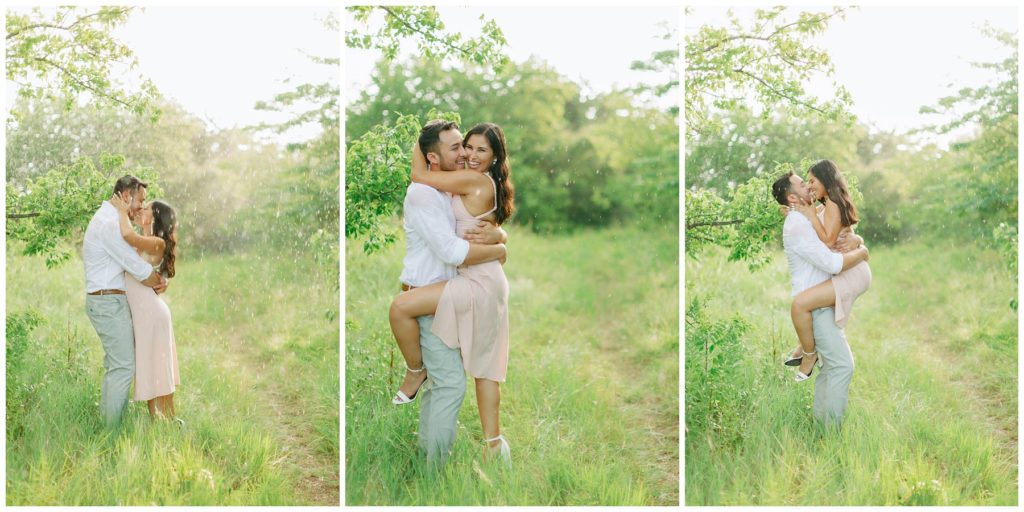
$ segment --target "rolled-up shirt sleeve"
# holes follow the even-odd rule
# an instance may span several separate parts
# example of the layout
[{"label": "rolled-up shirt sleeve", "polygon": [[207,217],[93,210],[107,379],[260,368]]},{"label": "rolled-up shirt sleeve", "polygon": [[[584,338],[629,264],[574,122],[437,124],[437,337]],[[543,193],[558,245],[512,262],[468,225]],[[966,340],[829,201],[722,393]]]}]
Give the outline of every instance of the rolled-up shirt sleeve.
[{"label": "rolled-up shirt sleeve", "polygon": [[124,239],[117,224],[106,224],[102,232],[102,236],[98,237],[103,249],[113,261],[140,282],[150,277],[153,271],[153,267],[140,256]]},{"label": "rolled-up shirt sleeve", "polygon": [[[832,252],[818,237],[813,227],[806,218],[801,218],[794,222],[786,223],[784,230],[784,238],[788,238],[794,252],[815,267],[830,274],[837,274],[842,271],[843,263],[843,254]],[[794,213],[790,215],[800,215]]]},{"label": "rolled-up shirt sleeve", "polygon": [[418,188],[411,191],[408,198],[408,205],[404,213],[411,228],[420,234],[433,253],[442,261],[449,265],[460,265],[465,259],[469,251],[469,242],[458,237],[446,219],[448,213],[439,199],[428,190]]}]

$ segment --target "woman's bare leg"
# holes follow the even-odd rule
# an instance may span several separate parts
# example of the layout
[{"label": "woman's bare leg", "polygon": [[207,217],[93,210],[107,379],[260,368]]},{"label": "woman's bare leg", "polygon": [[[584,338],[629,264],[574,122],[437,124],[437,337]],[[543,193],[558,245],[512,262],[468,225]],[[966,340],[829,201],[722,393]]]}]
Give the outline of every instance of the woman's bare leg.
[{"label": "woman's bare leg", "polygon": [[[392,331],[408,368],[418,369],[423,366],[419,337],[419,325],[415,317],[434,314],[446,281],[403,292],[396,296],[391,305],[389,313],[389,318]],[[407,371],[400,389],[407,396],[411,396],[427,378],[426,372],[413,372]]]},{"label": "woman's bare leg", "polygon": [[157,415],[157,410],[156,403],[157,399],[154,398],[147,401],[147,404],[151,419],[156,419]]},{"label": "woman's bare leg", "polygon": [[[813,324],[812,311],[816,309],[835,305],[835,293],[831,278],[828,280],[802,292],[794,299],[791,309],[792,320],[803,351],[807,353],[815,352],[815,344],[813,334]],[[803,358],[799,370],[806,375],[810,372],[817,359],[817,355]]]},{"label": "woman's bare leg", "polygon": [[[475,380],[478,409],[484,436],[484,439],[491,439],[501,434],[499,413],[500,405],[500,383],[492,380],[477,378]],[[491,441],[485,451],[486,453],[490,453],[493,448],[500,446],[500,441]]]},{"label": "woman's bare leg", "polygon": [[176,416],[175,414],[173,402],[173,394],[174,393],[162,396],[156,398],[156,407],[163,416],[168,419],[172,419]]}]

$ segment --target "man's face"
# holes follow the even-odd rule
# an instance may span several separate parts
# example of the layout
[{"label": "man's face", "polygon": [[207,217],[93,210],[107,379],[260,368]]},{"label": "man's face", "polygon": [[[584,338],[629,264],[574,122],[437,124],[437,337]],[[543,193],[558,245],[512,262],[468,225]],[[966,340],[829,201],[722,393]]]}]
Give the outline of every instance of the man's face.
[{"label": "man's face", "polygon": [[437,164],[441,171],[452,171],[461,168],[461,164],[465,161],[465,151],[462,145],[462,136],[458,129],[445,130],[440,135],[437,150],[429,153],[437,156],[436,160],[431,159],[431,164]]},{"label": "man's face", "polygon": [[130,200],[130,203],[128,211],[130,219],[135,220],[137,214],[144,206],[146,195],[146,189],[142,187],[138,187],[134,192],[130,190],[123,193],[126,200]]},{"label": "man's face", "polygon": [[797,202],[802,201],[805,203],[809,204],[813,202],[809,189],[800,177],[794,174],[790,178],[791,187],[790,196],[790,202],[793,203],[792,195],[797,197]]}]

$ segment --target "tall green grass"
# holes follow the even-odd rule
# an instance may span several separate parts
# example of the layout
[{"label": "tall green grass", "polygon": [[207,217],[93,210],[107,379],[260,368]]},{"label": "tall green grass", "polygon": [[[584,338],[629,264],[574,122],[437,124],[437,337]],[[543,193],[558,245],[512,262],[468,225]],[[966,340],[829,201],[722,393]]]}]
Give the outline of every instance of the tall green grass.
[{"label": "tall green grass", "polygon": [[653,233],[632,228],[620,228],[548,238],[512,229],[506,273],[510,283],[510,359],[507,382],[502,386],[502,428],[512,447],[513,465],[508,469],[482,462],[482,437],[472,382],[459,417],[459,429],[452,456],[443,470],[427,471],[416,444],[419,404],[395,408],[389,401],[403,374],[403,362],[388,327],[388,305],[397,291],[404,247],[400,244],[374,256],[363,255],[360,242],[348,242],[346,277],[346,502],[351,505],[678,505],[678,241],[675,233]]},{"label": "tall green grass", "polygon": [[[813,383],[794,384],[792,370],[781,366],[782,355],[797,344],[789,317],[789,275],[781,252],[767,269],[751,274],[742,264],[726,262],[724,253],[714,252],[686,261],[687,341],[687,420],[685,492],[687,505],[1012,505],[1017,503],[1017,313],[1008,306],[1017,293],[1016,281],[993,251],[948,243],[920,243],[873,249],[870,263],[874,277],[871,289],[859,299],[845,331],[856,361],[846,422],[840,431],[821,431],[812,420]],[[716,345],[721,353],[709,352],[708,345]]]},{"label": "tall green grass", "polygon": [[98,413],[103,350],[84,310],[84,275],[77,258],[56,269],[47,270],[41,258],[17,256],[17,248],[7,247],[7,500],[10,505],[270,505],[338,504],[338,323],[327,314],[338,307],[335,285],[317,278],[322,272],[310,259],[269,253],[214,257],[195,262],[183,257],[166,296],[174,322],[181,376],[175,399],[177,412],[188,424],[182,429],[171,423],[150,421],[145,403],[130,403],[121,429],[105,431]]}]

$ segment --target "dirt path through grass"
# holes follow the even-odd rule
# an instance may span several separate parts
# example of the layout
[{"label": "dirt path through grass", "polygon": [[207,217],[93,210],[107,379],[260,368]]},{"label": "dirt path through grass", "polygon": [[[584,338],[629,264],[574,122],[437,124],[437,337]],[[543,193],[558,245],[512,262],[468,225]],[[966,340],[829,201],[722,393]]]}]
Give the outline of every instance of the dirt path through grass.
[{"label": "dirt path through grass", "polygon": [[304,504],[337,506],[341,501],[337,476],[337,461],[311,449],[317,437],[308,421],[303,421],[305,414],[301,401],[290,399],[286,390],[279,385],[289,376],[283,367],[268,365],[240,338],[233,336],[230,341],[233,348],[229,353],[235,365],[241,369],[240,374],[248,375],[252,380],[248,387],[254,391],[264,413],[260,415],[264,420],[265,431],[271,435],[281,449],[284,456],[277,463],[282,464],[288,472],[298,475],[296,494],[304,499]]}]

